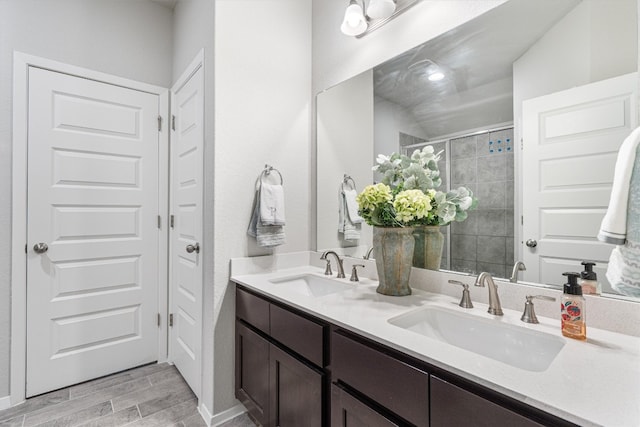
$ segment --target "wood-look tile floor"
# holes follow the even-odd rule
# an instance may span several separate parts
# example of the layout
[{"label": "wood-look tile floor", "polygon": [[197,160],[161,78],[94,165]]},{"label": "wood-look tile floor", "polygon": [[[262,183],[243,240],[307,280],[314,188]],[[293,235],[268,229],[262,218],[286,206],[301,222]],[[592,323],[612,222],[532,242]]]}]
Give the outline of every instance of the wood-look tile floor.
[{"label": "wood-look tile floor", "polygon": [[[106,426],[113,427],[123,426],[138,427],[202,427],[206,425],[197,410],[197,399],[174,366],[165,363],[147,365],[31,398],[19,405],[0,412],[0,427],[33,427],[37,426],[58,427],[73,427],[77,426],[90,427]],[[222,425],[226,427],[254,427],[250,420],[245,414]]]}]

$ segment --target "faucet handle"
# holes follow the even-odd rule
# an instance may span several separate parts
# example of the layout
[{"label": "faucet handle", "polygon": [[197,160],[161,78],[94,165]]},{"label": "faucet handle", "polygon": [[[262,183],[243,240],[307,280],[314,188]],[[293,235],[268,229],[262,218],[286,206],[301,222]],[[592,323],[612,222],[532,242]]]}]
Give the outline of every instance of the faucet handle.
[{"label": "faucet handle", "polygon": [[526,298],[525,306],[523,314],[520,320],[526,323],[531,323],[535,324],[539,323],[534,308],[533,299],[538,299],[548,301],[556,301],[556,298],[542,295],[537,295],[533,296],[531,295],[527,295]]},{"label": "faucet handle", "polygon": [[473,308],[473,305],[470,297],[469,286],[469,285],[459,281],[455,280],[449,280],[448,283],[453,284],[460,285],[463,287],[463,291],[461,300],[459,304],[460,307],[467,308]]},{"label": "faucet handle", "polygon": [[332,275],[332,272],[330,259],[326,258],[326,265],[324,275]]},{"label": "faucet handle", "polygon": [[361,267],[364,268],[365,266],[366,265],[358,264],[353,264],[352,269],[351,278],[350,276],[350,281],[354,282],[358,282],[359,280],[359,278],[357,272],[357,267]]}]

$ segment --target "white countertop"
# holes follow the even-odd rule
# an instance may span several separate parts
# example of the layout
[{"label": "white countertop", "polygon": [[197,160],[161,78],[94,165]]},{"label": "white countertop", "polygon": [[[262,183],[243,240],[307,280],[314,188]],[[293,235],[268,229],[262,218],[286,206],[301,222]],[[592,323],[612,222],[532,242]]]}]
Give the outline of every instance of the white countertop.
[{"label": "white countertop", "polygon": [[[322,275],[323,270],[313,266],[292,267],[283,264],[275,271],[240,274],[251,270],[233,269],[231,280],[276,300],[305,311],[317,317],[396,349],[409,355],[473,381],[547,412],[583,426],[640,426],[640,338],[594,328],[587,327],[587,341],[577,341],[561,336],[559,320],[538,316],[539,324],[526,324],[520,321],[521,312],[504,308],[504,316],[498,317],[486,313],[487,305],[475,302],[473,310],[458,308],[459,299],[415,289],[412,296],[390,297],[375,293],[376,281],[365,278],[355,285],[347,279],[336,279],[353,286],[350,290],[321,297],[311,297],[295,292],[289,292],[269,281],[275,278],[307,273]],[[560,337],[566,344],[544,372],[533,372],[513,367],[506,364],[390,324],[387,320],[427,305],[432,305],[465,312],[493,321],[507,323]]]}]

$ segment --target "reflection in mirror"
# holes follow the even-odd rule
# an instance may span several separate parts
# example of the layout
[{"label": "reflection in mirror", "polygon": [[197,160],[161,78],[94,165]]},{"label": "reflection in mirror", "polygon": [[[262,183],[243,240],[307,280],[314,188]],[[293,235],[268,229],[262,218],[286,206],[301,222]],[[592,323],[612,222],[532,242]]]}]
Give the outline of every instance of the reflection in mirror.
[{"label": "reflection in mirror", "polygon": [[[563,0],[544,3],[544,7],[527,0],[511,0],[485,14],[318,95],[318,195],[317,250],[340,248],[343,253],[361,258],[371,245],[371,228],[363,224],[361,239],[347,242],[337,231],[337,186],[345,173],[355,177],[358,190],[379,179],[370,172],[377,154],[408,153],[429,143],[445,151],[439,165],[444,177],[440,191],[460,185],[470,186],[480,203],[466,221],[441,228],[447,237],[440,268],[474,274],[487,270],[497,277],[510,277],[515,261],[524,261],[527,269],[518,275],[527,282],[562,285],[562,271],[582,271],[581,260],[593,260],[604,292],[613,292],[604,278],[611,246],[597,242],[596,235],[608,203],[616,154],[624,137],[637,125],[637,0]],[[438,80],[429,79],[436,69],[445,76]]]}]

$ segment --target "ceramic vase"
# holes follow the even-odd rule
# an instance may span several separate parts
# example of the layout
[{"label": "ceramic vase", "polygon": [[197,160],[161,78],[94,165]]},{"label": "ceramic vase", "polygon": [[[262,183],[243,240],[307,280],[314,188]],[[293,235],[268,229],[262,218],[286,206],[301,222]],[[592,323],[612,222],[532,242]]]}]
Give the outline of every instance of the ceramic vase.
[{"label": "ceramic vase", "polygon": [[411,294],[411,289],[409,285],[414,249],[413,227],[375,227],[373,241],[379,284],[376,290],[379,294],[394,296],[403,296]]},{"label": "ceramic vase", "polygon": [[439,270],[441,265],[442,254],[444,242],[444,236],[441,231],[439,226],[419,226],[414,228],[414,232],[415,246],[413,256],[413,266],[433,270]]}]

